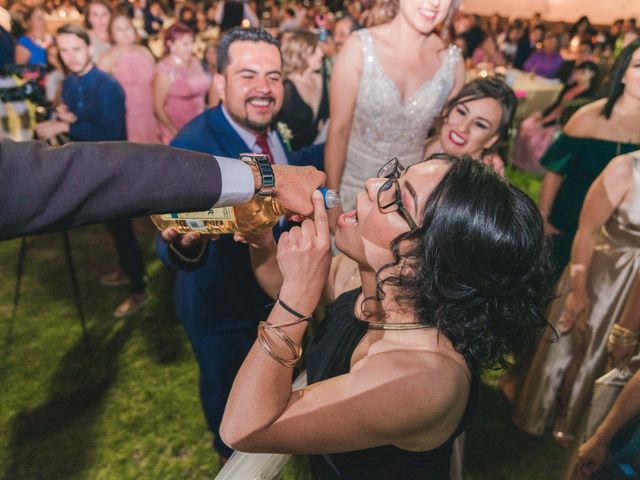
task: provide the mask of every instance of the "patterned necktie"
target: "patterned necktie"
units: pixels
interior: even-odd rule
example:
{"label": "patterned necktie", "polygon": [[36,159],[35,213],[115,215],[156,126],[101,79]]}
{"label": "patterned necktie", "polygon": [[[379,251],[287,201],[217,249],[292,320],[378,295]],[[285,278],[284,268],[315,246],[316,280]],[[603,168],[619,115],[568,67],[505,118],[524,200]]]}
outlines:
{"label": "patterned necktie", "polygon": [[256,144],[261,150],[263,154],[267,155],[270,163],[273,164],[274,162],[273,156],[270,148],[268,142],[268,138],[267,134],[263,134],[256,137]]}

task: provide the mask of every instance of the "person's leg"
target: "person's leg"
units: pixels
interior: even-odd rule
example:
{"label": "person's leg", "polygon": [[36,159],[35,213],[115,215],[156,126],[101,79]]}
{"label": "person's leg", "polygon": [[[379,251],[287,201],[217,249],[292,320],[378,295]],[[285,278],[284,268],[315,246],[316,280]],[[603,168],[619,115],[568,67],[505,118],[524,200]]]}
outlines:
{"label": "person's leg", "polygon": [[143,305],[146,300],[145,289],[146,291],[146,284],[144,279],[145,269],[144,259],[130,219],[120,219],[107,222],[106,224],[113,237],[118,257],[118,262],[122,271],[129,279],[131,283],[131,294],[116,310],[114,314],[118,317],[122,317],[130,315],[137,312]]}
{"label": "person's leg", "polygon": [[144,259],[130,219],[120,219],[108,222],[107,225],[113,237],[118,257],[119,264],[123,271],[131,279],[131,291],[133,294],[145,292],[146,286],[144,278],[145,270]]}
{"label": "person's leg", "polygon": [[194,332],[188,333],[200,370],[200,397],[207,424],[214,436],[213,446],[221,457],[228,458],[234,452],[220,439],[219,430],[227,399],[234,379],[247,354],[256,338],[256,327],[251,329],[201,335],[194,334]]}

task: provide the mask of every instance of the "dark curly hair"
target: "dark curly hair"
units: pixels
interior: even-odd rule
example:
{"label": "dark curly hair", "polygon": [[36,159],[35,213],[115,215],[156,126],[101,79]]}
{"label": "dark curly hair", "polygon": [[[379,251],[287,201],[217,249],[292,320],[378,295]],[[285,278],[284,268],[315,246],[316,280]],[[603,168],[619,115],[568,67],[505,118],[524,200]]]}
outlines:
{"label": "dark curly hair", "polygon": [[[414,311],[418,321],[436,328],[451,341],[456,351],[463,355],[470,369],[508,367],[505,355],[511,352],[517,354],[534,345],[547,326],[545,312],[553,291],[548,243],[543,231],[543,222],[534,202],[523,192],[494,173],[492,169],[468,157],[458,158],[444,154],[430,156],[451,162],[450,168],[428,198],[422,220],[418,229],[401,235],[392,242],[393,261],[378,272],[377,297],[385,298],[384,286],[397,287],[396,301]],[[404,266],[400,275],[387,273],[400,265]]]}

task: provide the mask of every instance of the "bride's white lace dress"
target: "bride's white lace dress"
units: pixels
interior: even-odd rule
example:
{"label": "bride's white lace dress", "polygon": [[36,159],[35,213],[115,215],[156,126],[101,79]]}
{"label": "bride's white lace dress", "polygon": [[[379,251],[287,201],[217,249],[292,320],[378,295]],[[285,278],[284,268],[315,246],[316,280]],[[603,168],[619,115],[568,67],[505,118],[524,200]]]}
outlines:
{"label": "bride's white lace dress", "polygon": [[395,83],[385,74],[376,56],[374,44],[368,30],[364,29],[357,31],[361,41],[363,52],[363,67],[347,149],[346,161],[340,188],[341,202],[345,211],[354,208],[356,192],[362,191],[365,180],[374,177],[381,166],[391,158],[397,157],[405,167],[417,163],[422,159],[424,142],[434,120],[440,113],[454,85],[454,73],[456,64],[463,60],[460,51],[455,45],[449,45],[442,53],[442,63],[434,76],[419,87],[410,97],[403,101]]}

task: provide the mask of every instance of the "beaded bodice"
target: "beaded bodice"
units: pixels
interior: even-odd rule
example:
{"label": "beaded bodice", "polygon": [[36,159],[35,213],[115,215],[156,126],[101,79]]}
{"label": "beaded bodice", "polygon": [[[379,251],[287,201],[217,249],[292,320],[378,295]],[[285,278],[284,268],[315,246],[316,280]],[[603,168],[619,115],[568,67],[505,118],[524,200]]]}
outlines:
{"label": "beaded bodice", "polygon": [[361,191],[365,180],[375,176],[380,166],[393,157],[398,157],[403,165],[407,166],[419,162],[422,158],[424,142],[434,120],[440,113],[454,84],[454,66],[462,59],[460,51],[456,46],[450,45],[444,53],[441,65],[432,78],[427,81],[407,99],[403,101],[395,83],[386,75],[377,59],[373,42],[368,30],[364,29],[357,32],[362,44],[363,66],[348,145],[347,158],[343,175],[341,190],[342,201],[345,208],[352,208],[354,200],[352,191]]}

